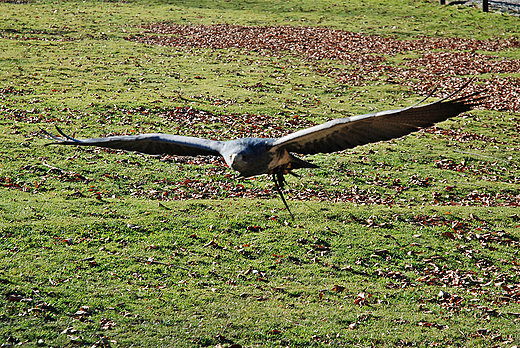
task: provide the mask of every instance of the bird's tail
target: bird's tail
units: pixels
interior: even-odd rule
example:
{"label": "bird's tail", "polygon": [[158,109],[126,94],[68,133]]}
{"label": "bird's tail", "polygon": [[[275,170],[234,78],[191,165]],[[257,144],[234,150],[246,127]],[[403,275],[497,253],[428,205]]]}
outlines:
{"label": "bird's tail", "polygon": [[291,154],[290,153],[290,158],[291,160],[290,165],[290,169],[311,168],[318,168],[319,166],[315,164],[305,161]]}

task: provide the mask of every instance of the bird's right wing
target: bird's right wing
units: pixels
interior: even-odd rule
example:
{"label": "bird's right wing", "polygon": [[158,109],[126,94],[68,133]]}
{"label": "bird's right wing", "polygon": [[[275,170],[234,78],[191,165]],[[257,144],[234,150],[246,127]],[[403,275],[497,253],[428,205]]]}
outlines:
{"label": "bird's right wing", "polygon": [[65,134],[60,128],[56,127],[62,137],[55,136],[42,129],[43,136],[55,142],[45,145],[51,145],[55,144],[66,145],[92,146],[140,152],[146,154],[159,155],[164,154],[184,156],[211,155],[219,155],[224,142],[200,138],[174,135],[157,133],[126,136],[113,136],[100,138],[76,139]]}

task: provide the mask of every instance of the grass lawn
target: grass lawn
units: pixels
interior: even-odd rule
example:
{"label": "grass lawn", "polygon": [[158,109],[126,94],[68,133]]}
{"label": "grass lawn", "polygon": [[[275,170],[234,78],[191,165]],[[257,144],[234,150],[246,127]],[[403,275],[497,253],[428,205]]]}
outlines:
{"label": "grass lawn", "polygon": [[[520,213],[520,137],[520,18],[464,6],[440,6],[437,1],[354,0],[278,1],[1,1],[0,6],[0,338],[1,346],[58,347],[513,347],[520,345]],[[471,78],[475,78],[467,93],[485,88],[490,97],[482,107],[405,138],[360,147],[335,154],[306,157],[321,168],[299,171],[301,178],[288,178],[287,199],[296,219],[291,220],[268,177],[245,179],[225,167],[222,159],[143,155],[103,149],[49,146],[38,134],[41,128],[54,133],[54,124],[79,138],[157,132],[197,136],[223,140],[246,136],[276,137],[338,117],[409,106],[423,98],[435,86],[441,87],[433,98],[443,97]]]}

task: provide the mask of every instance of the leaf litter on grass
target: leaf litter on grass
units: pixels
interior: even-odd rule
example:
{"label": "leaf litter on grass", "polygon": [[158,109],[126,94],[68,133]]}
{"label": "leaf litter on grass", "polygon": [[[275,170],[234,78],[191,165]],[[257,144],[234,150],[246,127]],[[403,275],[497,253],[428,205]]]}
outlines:
{"label": "leaf litter on grass", "polygon": [[[127,39],[151,45],[174,46],[219,49],[231,48],[256,52],[267,55],[296,55],[315,60],[327,59],[340,61],[351,66],[346,72],[338,72],[336,78],[342,83],[350,85],[365,85],[370,82],[383,81],[408,85],[425,95],[434,87],[439,87],[439,91],[454,90],[468,80],[459,76],[489,74],[516,74],[520,69],[520,60],[493,57],[479,52],[498,52],[520,47],[520,41],[513,39],[493,39],[487,40],[448,38],[418,38],[414,40],[401,40],[385,37],[348,32],[341,30],[318,27],[271,26],[249,27],[224,24],[214,25],[180,25],[168,23],[156,23],[143,26],[148,35],[132,36]],[[520,111],[520,81],[519,77],[503,76],[486,77],[478,79],[493,97],[480,107],[492,110]],[[397,67],[387,63],[387,58],[402,54],[408,52],[422,54],[419,58],[407,59],[404,66]],[[481,86],[469,86],[468,92],[479,90]]]}

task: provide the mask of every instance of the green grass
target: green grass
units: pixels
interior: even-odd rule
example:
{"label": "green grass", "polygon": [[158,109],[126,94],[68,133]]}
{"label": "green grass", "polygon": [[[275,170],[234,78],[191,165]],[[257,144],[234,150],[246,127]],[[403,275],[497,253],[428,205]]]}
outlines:
{"label": "green grass", "polygon": [[[300,171],[301,179],[289,178],[287,197],[296,220],[292,222],[267,177],[242,179],[218,162],[155,157],[97,149],[50,147],[37,135],[40,128],[53,131],[53,123],[81,138],[116,133],[162,132],[223,138],[290,131],[332,118],[409,105],[422,98],[402,80],[391,81],[384,74],[360,84],[342,82],[339,76],[360,67],[337,60],[313,60],[293,52],[270,54],[261,51],[144,45],[128,39],[134,35],[145,35],[143,24],[168,21],[178,24],[211,24],[321,26],[406,40],[427,37],[518,39],[518,18],[461,6],[439,6],[436,1],[229,1],[33,2],[26,4],[1,3],[0,48],[0,344],[52,347],[76,346],[149,347],[209,347],[239,345],[246,347],[431,347],[510,347],[518,345],[519,296],[518,140],[519,112],[479,110],[440,124],[438,129],[328,155],[308,156],[321,169]],[[382,53],[385,66],[398,69],[424,51]],[[518,48],[482,52],[495,58],[520,59]],[[476,84],[485,84],[494,77],[517,79],[518,73],[479,74]],[[179,109],[192,107],[201,119],[195,120]],[[440,290],[451,295],[439,299]]]}

